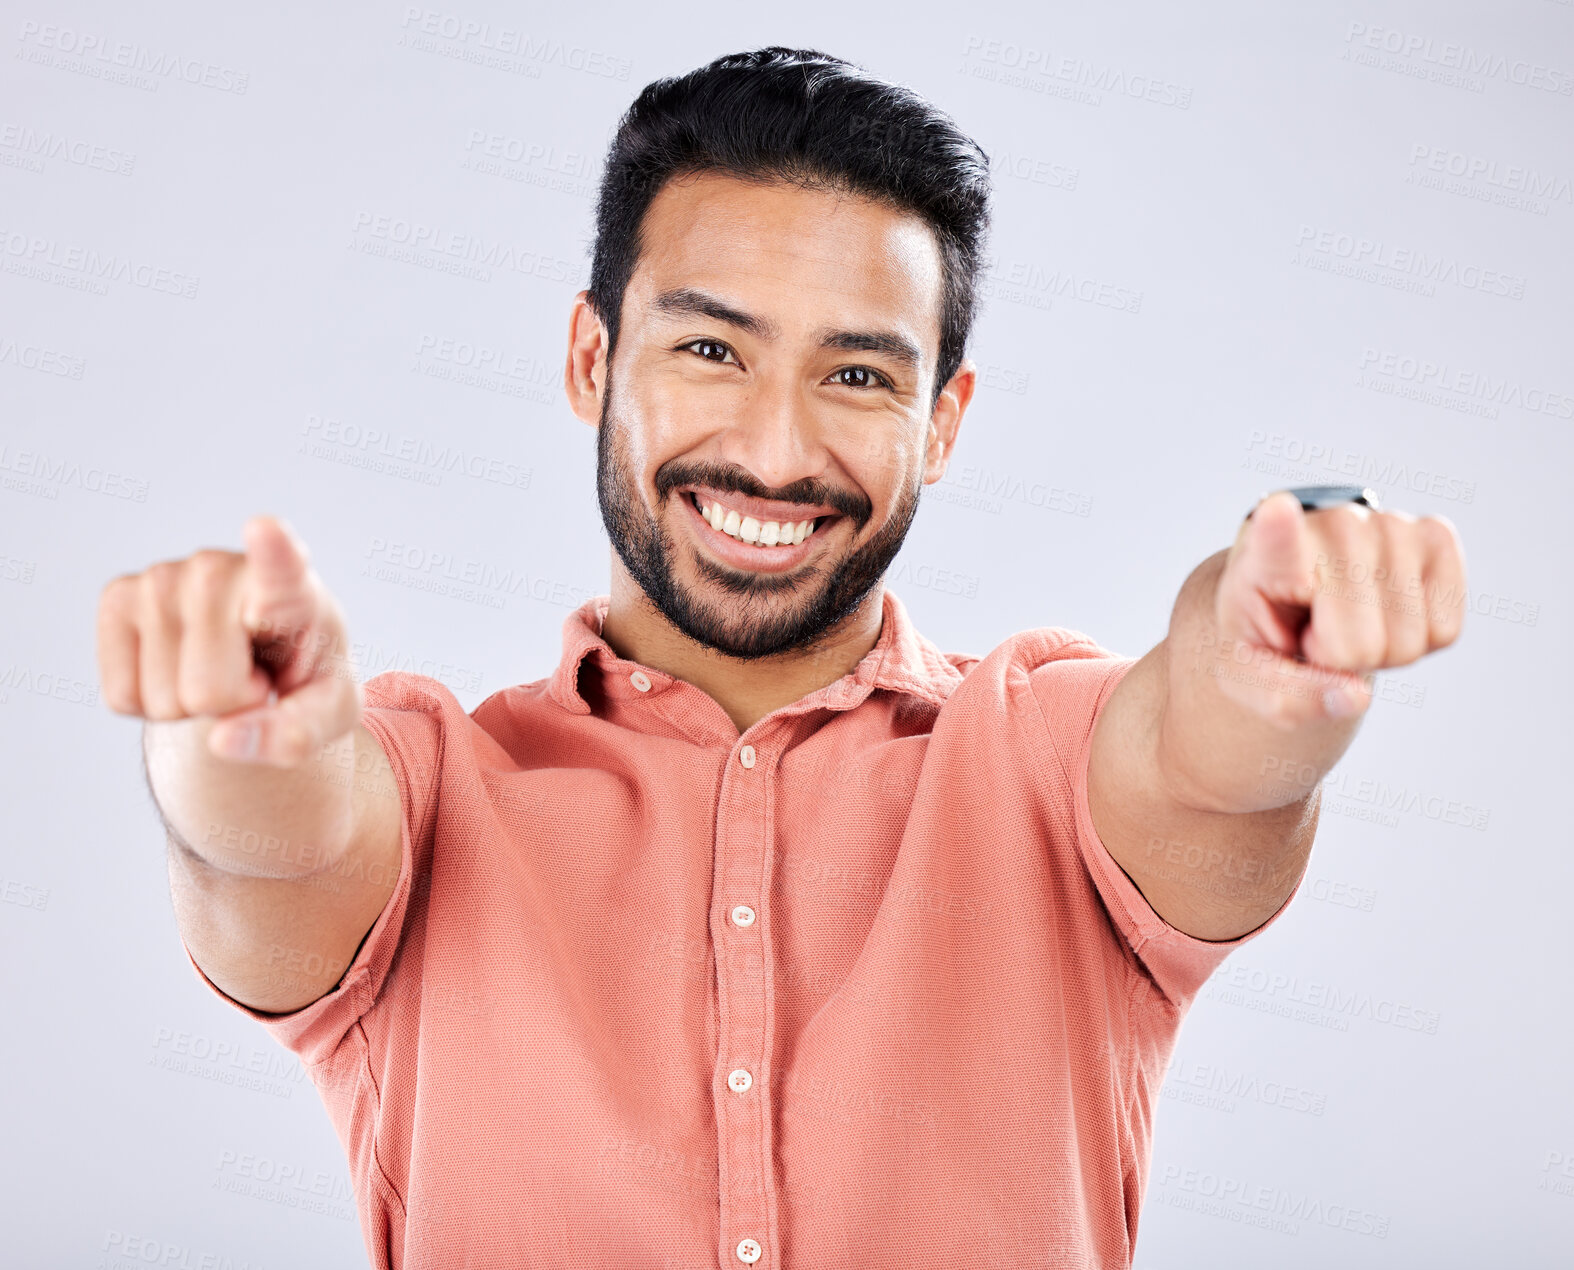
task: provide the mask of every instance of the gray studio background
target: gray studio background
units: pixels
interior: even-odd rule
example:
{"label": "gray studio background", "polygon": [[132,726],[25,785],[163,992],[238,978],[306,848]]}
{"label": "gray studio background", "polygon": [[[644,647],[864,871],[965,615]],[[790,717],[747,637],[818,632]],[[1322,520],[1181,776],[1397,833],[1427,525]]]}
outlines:
{"label": "gray studio background", "polygon": [[[984,373],[946,481],[932,488],[888,582],[936,644],[980,654],[1027,626],[1070,625],[1132,655],[1161,639],[1178,585],[1269,488],[1355,477],[1416,514],[1446,513],[1464,534],[1473,610],[1457,648],[1389,675],[1356,744],[1332,776],[1307,883],[1278,926],[1228,960],[1186,1018],[1166,1085],[1136,1259],[1140,1268],[1555,1266],[1574,1263],[1574,1121],[1569,1070],[1569,468],[1574,428],[1574,7],[1564,0],[1464,4],[1102,5],[925,4],[899,13],[807,2],[775,21],[730,6],[274,5],[233,15],[195,4],[5,3],[0,8],[0,863],[3,1264],[88,1268],[129,1264],[357,1267],[366,1261],[341,1148],[300,1064],[196,982],[180,947],[134,722],[98,702],[93,615],[108,578],[211,545],[239,550],[243,519],[262,511],[289,518],[347,611],[365,677],[393,667],[435,675],[466,703],[551,672],[570,609],[608,585],[608,548],[595,506],[593,433],[569,413],[560,388],[570,300],[587,278],[593,191],[611,126],[643,83],[767,42],[822,47],[915,88],[951,112],[999,164],[988,296],[971,348]],[[1384,1234],[1341,1227],[1352,1209]]]}

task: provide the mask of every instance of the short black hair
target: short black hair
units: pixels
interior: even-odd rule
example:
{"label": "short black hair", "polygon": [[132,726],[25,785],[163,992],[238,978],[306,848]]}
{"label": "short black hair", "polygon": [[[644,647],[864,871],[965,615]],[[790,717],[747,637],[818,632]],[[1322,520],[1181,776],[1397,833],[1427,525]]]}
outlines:
{"label": "short black hair", "polygon": [[947,115],[908,88],[881,79],[850,62],[819,51],[773,46],[724,56],[681,76],[660,78],[647,85],[623,115],[610,146],[598,197],[589,302],[609,333],[608,361],[615,350],[624,293],[640,256],[643,215],[663,185],[674,176],[715,169],[748,180],[776,180],[855,193],[921,216],[936,234],[944,272],[937,371],[930,408],[963,359],[977,304],[978,278],[989,221],[989,156]]}

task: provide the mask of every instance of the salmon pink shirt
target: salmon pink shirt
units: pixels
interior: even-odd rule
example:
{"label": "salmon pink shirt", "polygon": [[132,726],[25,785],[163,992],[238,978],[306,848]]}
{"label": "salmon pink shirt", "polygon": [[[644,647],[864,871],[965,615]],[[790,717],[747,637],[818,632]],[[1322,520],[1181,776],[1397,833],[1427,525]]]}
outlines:
{"label": "salmon pink shirt", "polygon": [[1166,924],[1104,848],[1089,817],[1087,771],[1094,718],[1131,664],[1072,629],[1035,628],[1012,635],[984,657],[941,652],[915,629],[896,594],[884,590],[879,640],[851,672],[739,731],[716,701],[688,682],[618,656],[600,635],[609,597],[592,597],[564,621],[561,662],[549,677],[497,691],[468,712],[437,679],[390,670],[364,684],[365,722],[387,751],[403,806],[402,861],[393,894],[335,989],[285,1015],[250,1010],[201,980],[303,1060],[345,1149],[371,1265],[395,1270],[483,1267],[829,1270],[1047,1266],[1096,1270],[1130,1266],[1150,1161],[1160,1087],[1183,1016],[1211,971],[1285,911],[1238,940],[1204,942]]}

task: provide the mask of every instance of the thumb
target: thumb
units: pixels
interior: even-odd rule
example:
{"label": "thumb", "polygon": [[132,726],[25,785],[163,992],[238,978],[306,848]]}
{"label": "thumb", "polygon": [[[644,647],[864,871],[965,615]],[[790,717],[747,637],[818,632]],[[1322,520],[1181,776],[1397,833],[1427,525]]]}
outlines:
{"label": "thumb", "polygon": [[363,699],[361,687],[355,680],[327,677],[310,681],[271,703],[226,715],[210,730],[209,745],[213,752],[227,758],[289,768],[300,766],[353,728],[361,716]]}

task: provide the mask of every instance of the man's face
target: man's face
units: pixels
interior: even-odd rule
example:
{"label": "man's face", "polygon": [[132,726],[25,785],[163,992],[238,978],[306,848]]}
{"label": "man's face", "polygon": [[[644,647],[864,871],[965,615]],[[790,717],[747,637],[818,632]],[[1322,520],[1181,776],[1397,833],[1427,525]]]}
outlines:
{"label": "man's face", "polygon": [[689,638],[734,658],[812,649],[878,585],[914,519],[922,483],[943,473],[928,410],[938,345],[942,266],[934,235],[920,219],[856,197],[706,173],[666,184],[646,212],[641,258],[624,296],[615,367],[607,367],[598,432],[598,494],[604,525],[625,568],[661,613]]}

